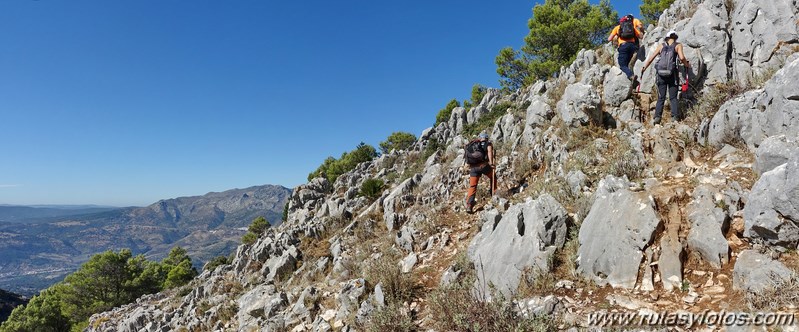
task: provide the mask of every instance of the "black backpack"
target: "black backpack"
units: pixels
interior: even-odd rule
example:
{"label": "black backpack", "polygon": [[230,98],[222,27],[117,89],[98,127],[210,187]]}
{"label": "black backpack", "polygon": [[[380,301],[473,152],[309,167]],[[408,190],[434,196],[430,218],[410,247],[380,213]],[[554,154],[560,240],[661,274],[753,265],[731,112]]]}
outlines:
{"label": "black backpack", "polygon": [[485,162],[488,158],[488,154],[487,147],[489,143],[486,141],[477,140],[473,140],[466,145],[464,156],[468,165],[478,165]]}
{"label": "black backpack", "polygon": [[632,15],[628,15],[621,18],[619,22],[620,26],[619,31],[619,37],[623,39],[630,39],[637,38],[635,29],[634,24],[634,18]]}
{"label": "black backpack", "polygon": [[672,76],[676,69],[676,62],[677,56],[676,47],[679,43],[675,42],[670,45],[668,43],[664,43],[660,53],[660,57],[655,67],[659,76]]}

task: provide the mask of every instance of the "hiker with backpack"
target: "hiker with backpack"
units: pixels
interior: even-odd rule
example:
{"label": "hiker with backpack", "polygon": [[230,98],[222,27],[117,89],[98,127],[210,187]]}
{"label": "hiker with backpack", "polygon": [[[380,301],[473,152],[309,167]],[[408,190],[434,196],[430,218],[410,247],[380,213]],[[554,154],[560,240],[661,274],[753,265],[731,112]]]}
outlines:
{"label": "hiker with backpack", "polygon": [[476,202],[476,196],[477,186],[480,178],[484,175],[488,176],[491,182],[490,189],[491,195],[495,194],[496,188],[495,165],[494,150],[487,133],[483,132],[479,134],[477,139],[471,141],[466,145],[464,155],[464,169],[469,171],[469,186],[466,196],[466,207],[468,213],[472,213]]}
{"label": "hiker with backpack", "polygon": [[639,41],[643,34],[643,25],[641,21],[635,18],[631,13],[619,19],[619,25],[613,28],[607,42],[612,42],[617,38],[618,56],[618,63],[620,68],[631,81],[635,81],[637,78],[629,67],[631,62],[638,50],[639,46]]}
{"label": "hiker with backpack", "polygon": [[643,67],[641,74],[643,74],[656,56],[660,58],[655,66],[656,74],[656,83],[658,91],[658,97],[654,119],[654,125],[660,124],[661,120],[662,112],[665,102],[666,94],[668,93],[672,119],[679,121],[682,119],[677,98],[679,83],[679,76],[676,62],[678,57],[686,69],[690,70],[690,63],[686,58],[683,51],[683,45],[677,42],[678,35],[673,29],[667,33],[663,43],[659,45],[654,53],[648,58]]}

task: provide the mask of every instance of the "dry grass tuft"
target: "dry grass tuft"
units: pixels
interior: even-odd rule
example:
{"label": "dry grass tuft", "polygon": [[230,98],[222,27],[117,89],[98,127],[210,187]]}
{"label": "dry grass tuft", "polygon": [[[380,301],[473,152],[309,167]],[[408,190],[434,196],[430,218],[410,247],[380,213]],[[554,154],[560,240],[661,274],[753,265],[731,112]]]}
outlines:
{"label": "dry grass tuft", "polygon": [[548,317],[528,318],[520,317],[516,312],[512,301],[499,297],[490,302],[480,300],[481,296],[476,296],[473,292],[473,278],[466,278],[463,282],[435,290],[428,298],[428,309],[435,329],[446,331],[552,331],[556,329],[553,322]]}
{"label": "dry grass tuft", "polygon": [[387,303],[401,303],[412,300],[421,289],[415,277],[412,273],[402,273],[398,262],[401,258],[400,252],[395,248],[391,248],[384,251],[379,258],[369,261],[365,269],[365,275],[367,280],[374,286],[381,282]]}
{"label": "dry grass tuft", "polygon": [[417,328],[413,321],[413,319],[407,309],[398,304],[392,303],[377,310],[371,315],[368,321],[365,325],[365,330],[372,332],[401,332],[416,331]]}
{"label": "dry grass tuft", "polygon": [[751,310],[765,310],[774,311],[794,305],[799,302],[799,275],[794,274],[792,277],[785,281],[781,280],[766,288],[760,292],[746,292],[745,297],[746,303]]}

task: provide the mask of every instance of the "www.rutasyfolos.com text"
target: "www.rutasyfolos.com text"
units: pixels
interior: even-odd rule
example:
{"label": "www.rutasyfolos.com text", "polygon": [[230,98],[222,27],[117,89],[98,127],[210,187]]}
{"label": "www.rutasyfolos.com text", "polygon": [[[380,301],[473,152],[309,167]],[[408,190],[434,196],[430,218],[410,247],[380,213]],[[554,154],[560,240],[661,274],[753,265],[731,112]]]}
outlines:
{"label": "www.rutasyfolos.com text", "polygon": [[657,312],[650,311],[646,312],[598,312],[589,314],[589,326],[672,326],[687,327],[710,326],[788,326],[796,324],[796,313],[774,312],[756,312],[752,313],[740,312],[712,311],[707,310],[697,313],[680,311],[671,312],[667,311]]}

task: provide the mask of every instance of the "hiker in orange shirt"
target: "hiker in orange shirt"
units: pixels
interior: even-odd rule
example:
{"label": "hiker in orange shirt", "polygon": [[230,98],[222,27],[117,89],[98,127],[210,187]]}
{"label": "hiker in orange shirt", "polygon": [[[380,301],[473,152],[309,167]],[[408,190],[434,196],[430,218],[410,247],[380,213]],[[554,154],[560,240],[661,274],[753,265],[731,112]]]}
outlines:
{"label": "hiker in orange shirt", "polygon": [[635,81],[637,78],[629,67],[630,62],[638,50],[639,39],[643,36],[643,25],[641,21],[633,17],[631,13],[619,19],[619,25],[612,30],[608,40],[610,42],[617,38],[618,52],[618,63],[620,68],[627,76],[631,81]]}

